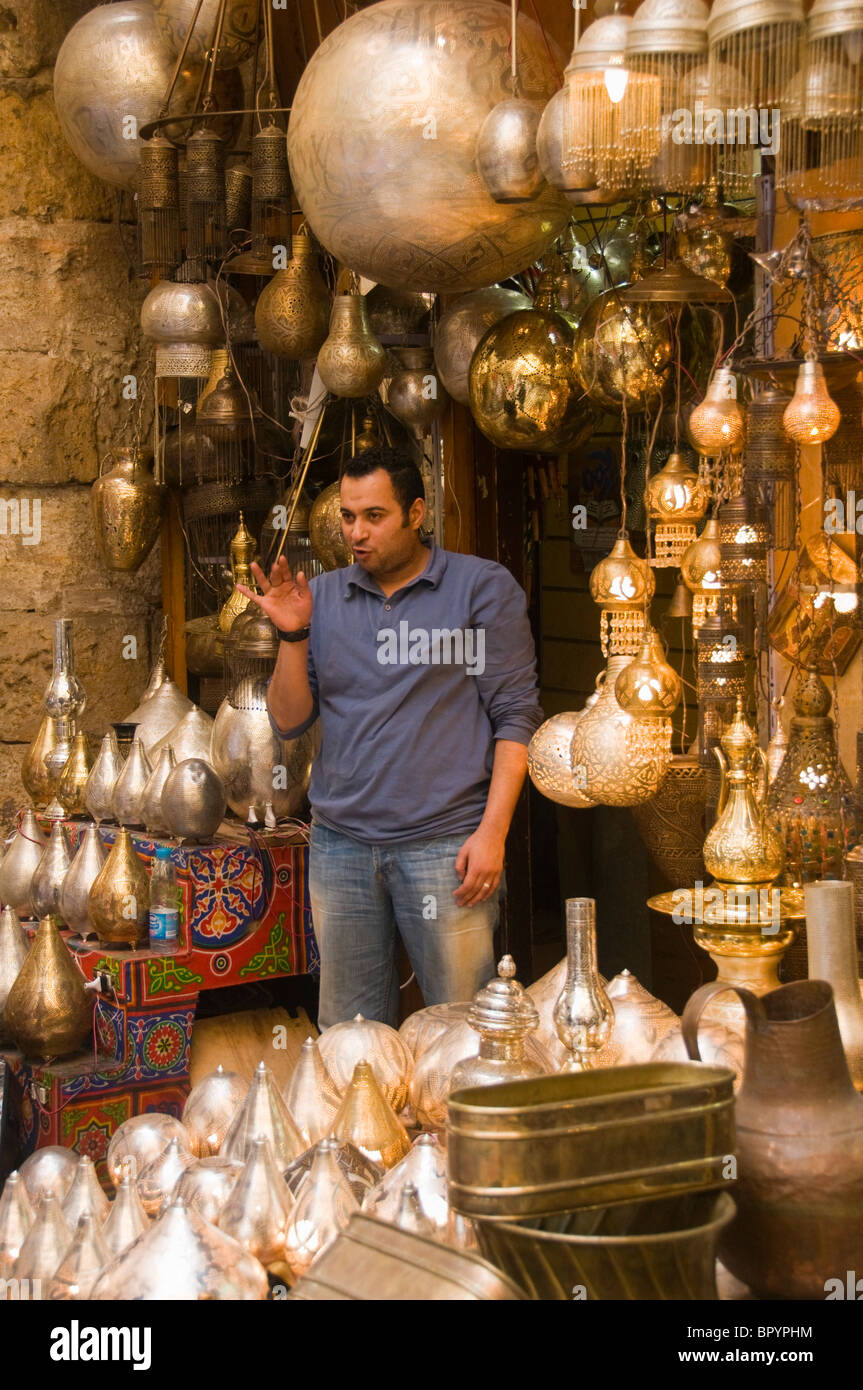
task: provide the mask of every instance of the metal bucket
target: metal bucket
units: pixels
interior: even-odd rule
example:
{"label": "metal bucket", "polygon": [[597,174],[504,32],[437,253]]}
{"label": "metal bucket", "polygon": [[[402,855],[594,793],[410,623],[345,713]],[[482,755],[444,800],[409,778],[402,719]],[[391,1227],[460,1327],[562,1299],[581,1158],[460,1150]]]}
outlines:
{"label": "metal bucket", "polygon": [[727,1158],[735,1152],[733,1073],[729,1068],[688,1063],[650,1063],[540,1078],[454,1092],[448,1099],[448,1164],[450,1204],[459,1213],[483,1219],[515,1220],[723,1186],[727,1181]]}
{"label": "metal bucket", "polygon": [[312,1271],[296,1283],[287,1298],[309,1300],[421,1301],[524,1300],[525,1294],[494,1266],[478,1256],[461,1252],[424,1237],[418,1236],[366,1215],[354,1215],[347,1228],[315,1261]]}
{"label": "metal bucket", "polygon": [[720,1231],[734,1217],[735,1205],[728,1193],[692,1192],[685,1195],[515,1223],[478,1222],[480,1248],[535,1300],[716,1300],[715,1277],[716,1249]]}

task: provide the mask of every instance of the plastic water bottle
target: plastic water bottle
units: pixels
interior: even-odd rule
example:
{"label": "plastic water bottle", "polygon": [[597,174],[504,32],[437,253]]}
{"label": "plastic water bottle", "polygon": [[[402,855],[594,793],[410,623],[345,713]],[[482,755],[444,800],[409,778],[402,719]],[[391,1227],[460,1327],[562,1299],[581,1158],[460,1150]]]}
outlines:
{"label": "plastic water bottle", "polygon": [[175,866],[170,857],[171,849],[166,846],[159,846],[155,852],[150,881],[149,933],[150,948],[154,953],[165,954],[176,951],[179,941],[180,895]]}

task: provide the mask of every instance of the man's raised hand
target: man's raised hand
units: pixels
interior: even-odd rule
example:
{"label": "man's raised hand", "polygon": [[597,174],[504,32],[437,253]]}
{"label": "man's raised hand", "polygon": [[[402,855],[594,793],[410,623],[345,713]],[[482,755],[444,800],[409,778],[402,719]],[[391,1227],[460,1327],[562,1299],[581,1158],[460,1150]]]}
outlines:
{"label": "man's raised hand", "polygon": [[286,631],[297,631],[310,625],[313,606],[313,597],[307,580],[302,570],[294,577],[286,559],[283,555],[273,564],[268,580],[258,563],[252,563],[252,573],[261,591],[258,595],[243,585],[237,585],[237,589],[260,607],[279,630]]}

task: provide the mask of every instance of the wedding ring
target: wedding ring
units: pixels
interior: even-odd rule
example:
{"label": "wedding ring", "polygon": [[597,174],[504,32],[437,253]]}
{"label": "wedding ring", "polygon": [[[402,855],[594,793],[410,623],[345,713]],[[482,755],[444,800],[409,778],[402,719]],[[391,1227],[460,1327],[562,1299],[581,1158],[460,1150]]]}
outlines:
{"label": "wedding ring", "polygon": [[490,882],[484,882],[482,886],[484,889],[488,889],[490,886]]}

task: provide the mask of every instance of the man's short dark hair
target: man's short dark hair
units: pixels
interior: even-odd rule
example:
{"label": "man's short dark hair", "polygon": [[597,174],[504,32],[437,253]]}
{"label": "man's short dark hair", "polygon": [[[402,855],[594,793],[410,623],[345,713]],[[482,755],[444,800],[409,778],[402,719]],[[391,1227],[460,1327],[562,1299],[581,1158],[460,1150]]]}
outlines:
{"label": "man's short dark hair", "polygon": [[363,478],[378,470],[386,471],[390,477],[394,494],[401,505],[405,522],[407,522],[409,509],[415,499],[425,500],[425,492],[421,474],[417,466],[408,455],[387,446],[377,446],[353,457],[346,462],[340,477]]}

